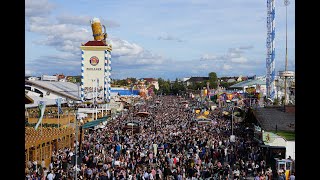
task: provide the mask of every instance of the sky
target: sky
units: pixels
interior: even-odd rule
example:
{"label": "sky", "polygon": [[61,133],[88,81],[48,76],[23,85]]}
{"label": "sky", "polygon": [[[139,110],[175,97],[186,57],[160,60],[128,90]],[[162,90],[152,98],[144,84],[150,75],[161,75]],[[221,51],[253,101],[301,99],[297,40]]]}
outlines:
{"label": "sky", "polygon": [[[267,8],[267,1],[247,0],[136,0],[41,0],[25,0],[25,75],[34,76],[62,74],[72,76],[81,74],[81,44],[93,40],[90,20],[96,17],[100,19],[102,24],[106,26],[106,31],[108,35],[107,42],[111,44],[113,48],[111,53],[112,67],[111,79],[123,79],[128,77],[143,78],[160,78],[173,80],[177,78],[200,76],[207,76],[211,72],[216,72],[218,77],[229,76],[266,76],[266,68]],[[276,24],[275,47],[275,67],[277,72],[285,69],[286,36],[287,31],[288,70],[295,71],[295,1],[291,0],[287,8],[282,0],[275,0],[275,20]]]}

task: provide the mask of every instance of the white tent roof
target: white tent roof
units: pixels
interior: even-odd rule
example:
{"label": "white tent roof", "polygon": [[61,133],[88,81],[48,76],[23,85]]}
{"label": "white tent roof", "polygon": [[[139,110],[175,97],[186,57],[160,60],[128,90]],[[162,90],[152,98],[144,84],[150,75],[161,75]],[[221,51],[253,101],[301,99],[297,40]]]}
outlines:
{"label": "white tent roof", "polygon": [[39,97],[31,95],[27,95],[32,99],[33,99],[34,103],[30,104],[25,104],[25,108],[36,107],[38,106],[38,102],[40,101],[44,101],[46,102],[46,106],[50,105],[54,105],[56,104],[55,99],[51,99]]}
{"label": "white tent roof", "polygon": [[29,84],[31,84],[35,86],[38,86],[56,93],[62,96],[69,98],[73,100],[80,100],[81,87],[74,83],[70,82],[52,81],[33,80],[26,80],[25,82]]}

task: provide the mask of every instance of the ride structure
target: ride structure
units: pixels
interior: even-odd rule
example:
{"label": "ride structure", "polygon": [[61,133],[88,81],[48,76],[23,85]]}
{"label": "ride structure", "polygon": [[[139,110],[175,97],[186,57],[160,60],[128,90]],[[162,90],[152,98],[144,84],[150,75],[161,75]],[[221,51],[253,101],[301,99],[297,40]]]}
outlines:
{"label": "ride structure", "polygon": [[279,72],[279,76],[282,78],[284,78],[284,105],[287,105],[288,103],[288,99],[289,99],[287,91],[288,91],[287,82],[287,81],[289,77],[292,81],[293,76],[294,78],[294,73],[293,71],[289,71],[288,68],[288,56],[287,39],[287,7],[289,4],[290,3],[289,0],[284,0],[284,4],[286,7],[286,48],[285,65],[285,70]]}
{"label": "ride structure", "polygon": [[266,80],[267,98],[274,100],[275,96],[275,0],[267,0],[267,39],[266,44],[267,48],[266,67]]}

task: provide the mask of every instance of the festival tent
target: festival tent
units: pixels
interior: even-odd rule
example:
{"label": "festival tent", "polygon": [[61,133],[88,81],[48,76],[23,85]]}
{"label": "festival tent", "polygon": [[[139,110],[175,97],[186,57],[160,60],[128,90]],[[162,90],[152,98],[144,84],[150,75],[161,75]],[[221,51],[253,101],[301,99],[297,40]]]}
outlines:
{"label": "festival tent", "polygon": [[94,127],[100,125],[100,123],[104,123],[102,122],[107,121],[108,117],[109,116],[105,116],[105,117],[100,118],[86,123],[82,125],[82,128],[85,129]]}
{"label": "festival tent", "polygon": [[179,103],[184,104],[188,104],[188,101],[184,100],[186,101],[182,101]]}
{"label": "festival tent", "polygon": [[198,115],[196,119],[206,119],[208,118],[203,115],[199,115],[199,117]]}
{"label": "festival tent", "polygon": [[208,118],[203,115],[201,115],[199,116],[194,120],[199,124],[206,123],[212,123],[213,121],[213,120]]}

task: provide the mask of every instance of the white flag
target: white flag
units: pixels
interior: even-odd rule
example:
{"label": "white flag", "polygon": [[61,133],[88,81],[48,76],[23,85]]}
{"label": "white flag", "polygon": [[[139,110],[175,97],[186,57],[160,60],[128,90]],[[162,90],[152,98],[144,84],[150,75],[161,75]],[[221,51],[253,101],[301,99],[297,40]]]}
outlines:
{"label": "white flag", "polygon": [[56,100],[56,104],[58,108],[58,114],[63,114],[63,112],[61,106],[61,101],[62,99],[61,98],[57,98]]}
{"label": "white flag", "polygon": [[39,119],[35,127],[35,131],[36,129],[37,131],[38,127],[42,121],[42,120],[44,113],[46,105],[45,101],[39,101],[39,106],[38,104],[39,112]]}

